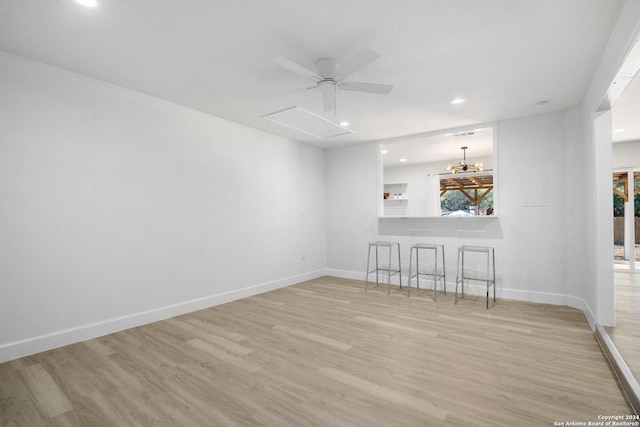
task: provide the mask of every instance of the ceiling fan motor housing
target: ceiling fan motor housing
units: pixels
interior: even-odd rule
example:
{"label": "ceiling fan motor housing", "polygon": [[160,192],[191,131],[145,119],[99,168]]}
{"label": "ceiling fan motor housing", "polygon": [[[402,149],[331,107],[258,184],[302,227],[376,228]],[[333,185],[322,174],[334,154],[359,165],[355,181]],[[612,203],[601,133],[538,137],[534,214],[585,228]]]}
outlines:
{"label": "ceiling fan motor housing", "polygon": [[337,84],[335,80],[331,79],[325,79],[317,83],[317,87],[321,93],[335,92]]}

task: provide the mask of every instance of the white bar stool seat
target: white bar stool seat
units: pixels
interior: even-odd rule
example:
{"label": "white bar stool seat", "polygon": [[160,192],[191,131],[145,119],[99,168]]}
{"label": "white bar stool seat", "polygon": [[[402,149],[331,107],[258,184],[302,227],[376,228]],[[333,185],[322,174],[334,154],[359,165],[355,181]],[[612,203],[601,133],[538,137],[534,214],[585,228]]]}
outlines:
{"label": "white bar stool seat", "polygon": [[[496,302],[495,285],[495,251],[493,247],[475,246],[459,246],[458,251],[457,271],[455,297],[455,305],[458,301],[458,284],[461,284],[461,297],[464,296],[464,280],[471,280],[482,281],[486,282],[486,308],[489,309],[489,288],[493,285],[493,301]],[[483,271],[471,271],[465,268],[465,254],[470,254],[473,253],[486,254],[486,269]]]}
{"label": "white bar stool seat", "polygon": [[[437,289],[437,282],[441,279],[443,286],[444,293],[446,296],[446,273],[445,262],[444,245],[436,245],[430,244],[418,243],[411,246],[410,251],[409,273],[408,282],[408,291],[407,296],[410,297],[411,284],[411,280],[414,276],[416,279],[416,287],[418,291],[420,290],[419,283],[420,276],[431,276],[433,280],[433,300],[436,301]],[[428,271],[420,272],[419,255],[420,251],[426,251],[433,254],[433,269]],[[415,253],[415,274],[412,274],[414,258],[414,251]],[[439,258],[442,267],[441,272],[439,268]]]}
{"label": "white bar stool seat", "polygon": [[[391,276],[398,273],[400,284],[400,289],[402,289],[402,281],[400,255],[400,244],[396,242],[382,241],[376,241],[369,244],[367,260],[367,271],[365,283],[365,292],[368,288],[369,274],[376,272],[376,286],[379,286],[379,273],[382,272],[388,275],[388,294],[390,294]],[[380,249],[384,250],[388,250],[388,262],[386,266],[382,266],[380,263],[379,256]],[[393,269],[391,264],[393,248],[397,251],[398,265],[397,269]],[[375,250],[375,268],[370,269],[370,261],[372,249],[373,247]]]}

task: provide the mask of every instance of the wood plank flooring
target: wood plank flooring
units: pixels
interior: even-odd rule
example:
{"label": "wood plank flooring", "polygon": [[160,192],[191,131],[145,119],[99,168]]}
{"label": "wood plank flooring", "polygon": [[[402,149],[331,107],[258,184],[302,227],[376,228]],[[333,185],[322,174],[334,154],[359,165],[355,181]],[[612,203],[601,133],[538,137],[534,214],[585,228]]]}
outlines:
{"label": "wood plank flooring", "polygon": [[388,297],[384,285],[364,293],[364,282],[325,277],[201,311],[0,364],[0,425],[5,426],[251,426],[255,425],[274,426],[552,426],[557,421],[598,421],[598,416],[630,413],[582,312],[570,308],[500,300],[487,311],[483,297],[467,296],[455,306],[452,293],[440,294],[435,304],[428,293],[409,298],[395,287]]}
{"label": "wood plank flooring", "polygon": [[640,382],[640,274],[627,272],[616,271],[614,274],[616,327],[607,327],[605,328],[610,337],[636,379]]}

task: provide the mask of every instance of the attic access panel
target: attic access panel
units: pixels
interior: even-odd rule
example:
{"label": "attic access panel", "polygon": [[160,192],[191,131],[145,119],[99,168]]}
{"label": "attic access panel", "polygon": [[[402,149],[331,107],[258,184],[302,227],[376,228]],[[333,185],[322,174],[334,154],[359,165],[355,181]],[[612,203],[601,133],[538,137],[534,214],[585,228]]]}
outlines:
{"label": "attic access panel", "polygon": [[341,126],[302,108],[296,106],[280,111],[263,116],[263,118],[278,124],[321,139],[325,139],[355,133],[351,130]]}

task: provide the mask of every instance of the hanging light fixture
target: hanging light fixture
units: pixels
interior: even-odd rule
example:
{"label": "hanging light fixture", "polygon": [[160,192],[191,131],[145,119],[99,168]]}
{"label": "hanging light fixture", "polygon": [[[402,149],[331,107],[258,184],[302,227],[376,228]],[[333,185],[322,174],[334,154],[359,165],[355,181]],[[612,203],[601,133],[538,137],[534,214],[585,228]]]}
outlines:
{"label": "hanging light fixture", "polygon": [[460,148],[463,150],[463,159],[459,161],[458,165],[449,165],[446,170],[451,173],[456,174],[460,172],[478,172],[483,170],[483,166],[482,162],[476,162],[472,164],[467,163],[466,158],[466,151],[469,147],[464,146]]}

